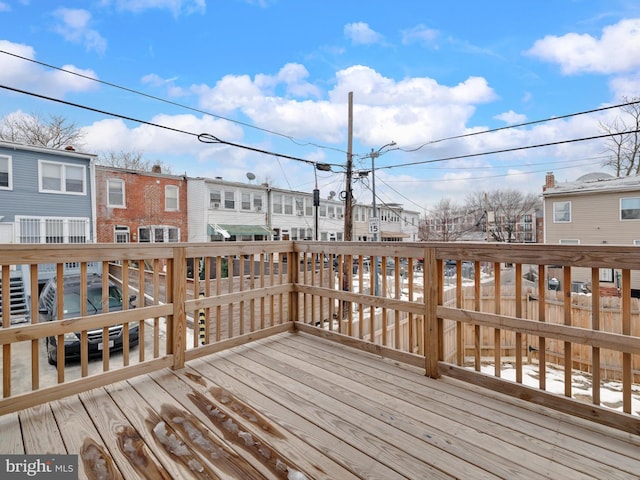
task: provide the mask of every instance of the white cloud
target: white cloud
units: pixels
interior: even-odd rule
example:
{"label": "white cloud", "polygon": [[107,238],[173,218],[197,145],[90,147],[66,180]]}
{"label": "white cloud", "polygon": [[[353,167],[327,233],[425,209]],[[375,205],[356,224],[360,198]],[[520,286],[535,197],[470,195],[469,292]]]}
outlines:
{"label": "white cloud", "polygon": [[54,11],[54,16],[60,21],[54,27],[54,31],[59,34],[66,40],[73,43],[83,44],[88,51],[93,50],[101,54],[106,52],[107,42],[97,31],[90,28],[91,18],[91,14],[87,10],[79,9],[74,9],[60,8]]}
{"label": "white cloud", "polygon": [[525,122],[527,118],[526,115],[517,113],[512,110],[509,110],[493,117],[496,119],[501,120],[505,122],[506,124],[510,125],[517,124]]}
{"label": "white cloud", "polygon": [[[0,60],[0,81],[5,84],[38,93],[57,97],[62,96],[69,92],[87,91],[97,89],[99,84],[88,79],[56,70],[45,69],[37,64],[7,55],[1,55]],[[36,60],[36,53],[32,47],[25,45],[13,43],[5,40],[0,40],[0,49],[28,59]],[[91,78],[98,78],[92,70],[84,70],[71,65],[64,65],[63,69]]]}
{"label": "white cloud", "polygon": [[622,20],[616,24],[605,27],[599,39],[587,34],[569,33],[563,36],[548,36],[535,42],[532,48],[525,53],[549,62],[558,64],[564,74],[593,73],[609,74],[626,72],[640,67],[640,18]]}
{"label": "white cloud", "polygon": [[182,14],[188,15],[197,13],[204,14],[206,10],[206,0],[103,0],[102,4],[107,5],[114,4],[119,10],[137,13],[152,9],[167,10],[171,11],[174,16],[178,16]]}
{"label": "white cloud", "polygon": [[437,40],[440,34],[438,30],[430,29],[423,25],[418,25],[418,26],[402,31],[402,43],[405,44],[419,43],[426,46],[432,46],[437,48],[436,40]]}
{"label": "white cloud", "polygon": [[0,1],[0,12],[6,12],[11,11],[11,9],[10,5],[5,2]]}
{"label": "white cloud", "polygon": [[344,30],[345,37],[351,40],[353,44],[369,45],[370,44],[381,43],[383,39],[382,35],[371,29],[367,23],[361,22],[346,24]]}

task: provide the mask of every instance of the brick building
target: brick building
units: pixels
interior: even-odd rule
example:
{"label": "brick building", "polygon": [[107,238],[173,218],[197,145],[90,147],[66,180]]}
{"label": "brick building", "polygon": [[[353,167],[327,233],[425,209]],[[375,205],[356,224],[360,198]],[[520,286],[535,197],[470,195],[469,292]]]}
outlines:
{"label": "brick building", "polygon": [[164,174],[157,167],[151,172],[142,172],[112,167],[96,166],[97,239],[98,243],[123,243],[134,242],[145,243],[180,242],[187,241],[188,230],[187,217],[187,182],[186,177]]}

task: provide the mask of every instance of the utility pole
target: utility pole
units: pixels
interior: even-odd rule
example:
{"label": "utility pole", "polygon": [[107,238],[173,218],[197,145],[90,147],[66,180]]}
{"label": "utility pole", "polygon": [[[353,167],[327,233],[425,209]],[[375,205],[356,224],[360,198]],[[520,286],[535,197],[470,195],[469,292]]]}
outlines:
{"label": "utility pole", "polygon": [[345,201],[344,224],[344,241],[352,241],[352,229],[353,225],[352,216],[352,181],[353,157],[352,153],[353,133],[353,92],[349,92],[348,101],[348,135],[347,158],[346,178]]}

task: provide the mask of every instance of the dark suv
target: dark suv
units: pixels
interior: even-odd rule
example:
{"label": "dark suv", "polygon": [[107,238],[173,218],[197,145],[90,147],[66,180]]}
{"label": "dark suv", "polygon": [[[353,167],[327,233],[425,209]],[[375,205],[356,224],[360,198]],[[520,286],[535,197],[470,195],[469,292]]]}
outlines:
{"label": "dark suv", "polygon": [[[39,306],[40,322],[50,321],[80,316],[80,297],[81,279],[80,275],[70,275],[64,277],[64,311],[61,316],[57,310],[57,285],[55,277],[48,280],[40,293]],[[98,274],[91,274],[86,278],[87,292],[86,308],[88,316],[103,313],[102,298],[102,277]],[[65,360],[76,360],[80,358],[80,332],[71,332],[64,335]],[[104,348],[103,341],[103,329],[88,330],[88,357],[100,357]],[[109,281],[108,286],[108,312],[121,311],[123,307],[123,296],[121,288],[113,282]],[[123,350],[123,325],[109,326],[108,348],[112,351]],[[49,364],[53,365],[57,364],[57,336],[46,337],[47,356]],[[129,328],[129,343],[130,347],[138,346],[138,325]],[[134,308],[133,302],[137,296],[130,296],[129,301],[129,308]]]}

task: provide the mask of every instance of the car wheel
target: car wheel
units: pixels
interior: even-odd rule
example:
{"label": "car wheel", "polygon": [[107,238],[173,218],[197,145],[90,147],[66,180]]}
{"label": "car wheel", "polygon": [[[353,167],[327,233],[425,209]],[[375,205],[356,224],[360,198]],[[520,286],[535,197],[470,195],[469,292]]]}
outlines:
{"label": "car wheel", "polygon": [[47,355],[48,363],[51,365],[56,366],[57,364],[57,359],[52,350],[49,349],[49,341],[47,338],[46,343]]}

